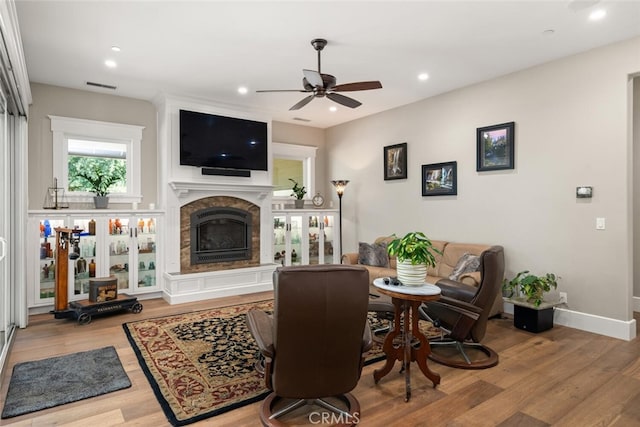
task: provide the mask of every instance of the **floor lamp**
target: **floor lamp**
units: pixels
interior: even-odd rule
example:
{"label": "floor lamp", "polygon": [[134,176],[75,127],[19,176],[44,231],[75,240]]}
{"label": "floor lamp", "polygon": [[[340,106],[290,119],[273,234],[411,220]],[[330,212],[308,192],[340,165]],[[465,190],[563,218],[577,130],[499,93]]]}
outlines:
{"label": "floor lamp", "polygon": [[340,231],[339,235],[340,255],[340,264],[342,264],[342,256],[343,252],[342,239],[342,198],[346,185],[350,182],[347,180],[335,180],[331,181],[335,188],[339,199],[339,225]]}

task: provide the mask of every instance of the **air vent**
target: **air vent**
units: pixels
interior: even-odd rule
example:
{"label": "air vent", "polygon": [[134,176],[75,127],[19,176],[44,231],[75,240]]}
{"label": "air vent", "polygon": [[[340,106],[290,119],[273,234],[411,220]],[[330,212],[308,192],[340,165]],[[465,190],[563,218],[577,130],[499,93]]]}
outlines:
{"label": "air vent", "polygon": [[309,122],[311,121],[310,119],[306,119],[298,117],[294,117],[293,120],[305,122]]}
{"label": "air vent", "polygon": [[116,86],[105,84],[94,82],[87,81],[86,84],[86,85],[103,88],[105,89],[116,90],[117,88]]}

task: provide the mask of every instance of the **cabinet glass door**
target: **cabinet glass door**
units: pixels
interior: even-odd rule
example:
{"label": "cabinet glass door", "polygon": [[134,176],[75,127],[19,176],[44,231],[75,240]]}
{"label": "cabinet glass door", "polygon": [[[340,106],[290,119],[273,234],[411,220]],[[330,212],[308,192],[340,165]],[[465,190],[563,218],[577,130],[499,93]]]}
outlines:
{"label": "cabinet glass door", "polygon": [[273,243],[274,262],[279,263],[282,265],[285,265],[285,259],[286,247],[288,238],[287,233],[287,217],[284,215],[280,216],[274,216],[274,232]]}
{"label": "cabinet glass door", "polygon": [[156,218],[144,218],[140,217],[135,219],[135,229],[133,234],[136,238],[137,248],[137,263],[135,267],[137,273],[135,276],[137,281],[136,284],[137,288],[146,288],[156,286]]}
{"label": "cabinet glass door", "polygon": [[323,226],[322,217],[317,215],[310,215],[308,218],[308,227],[309,249],[309,264],[318,264],[320,261],[321,246],[322,226]]}
{"label": "cabinet glass door", "polygon": [[289,256],[290,261],[290,265],[299,265],[302,263],[303,245],[303,216],[297,215],[292,215],[290,218],[290,234],[291,250]]}
{"label": "cabinet glass door", "polygon": [[130,232],[130,223],[129,218],[109,218],[107,226],[108,228],[107,244],[108,250],[108,268],[109,274],[116,277],[118,284],[118,291],[125,290],[129,290],[130,286],[129,276],[129,253],[131,241]]}
{"label": "cabinet glass door", "polygon": [[64,219],[45,219],[40,222],[39,259],[39,299],[53,299],[55,291],[55,253],[56,245],[55,228],[65,227]]}
{"label": "cabinet glass door", "polygon": [[97,256],[96,221],[88,218],[84,219],[77,218],[72,220],[72,228],[77,228],[82,230],[80,234],[80,241],[76,247],[70,248],[70,252],[74,251],[80,255],[78,259],[68,261],[72,264],[69,269],[73,274],[73,296],[69,297],[77,300],[77,296],[88,297],[89,291],[89,279],[96,276],[97,267],[99,263]]}
{"label": "cabinet glass door", "polygon": [[321,250],[323,255],[322,259],[325,264],[330,264],[335,263],[334,256],[335,253],[334,248],[335,222],[335,215],[323,215],[322,220],[322,248]]}

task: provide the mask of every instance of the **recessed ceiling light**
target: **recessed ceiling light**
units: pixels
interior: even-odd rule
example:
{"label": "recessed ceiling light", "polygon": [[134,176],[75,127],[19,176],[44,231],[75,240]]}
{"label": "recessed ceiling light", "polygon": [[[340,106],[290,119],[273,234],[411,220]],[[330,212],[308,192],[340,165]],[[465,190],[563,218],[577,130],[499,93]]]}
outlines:
{"label": "recessed ceiling light", "polygon": [[335,106],[330,106],[329,109],[331,112],[335,112],[337,111],[337,107]]}
{"label": "recessed ceiling light", "polygon": [[243,86],[239,86],[237,90],[239,94],[243,94],[243,95],[248,93],[248,88]]}
{"label": "recessed ceiling light", "polygon": [[589,16],[589,20],[593,21],[597,21],[603,19],[606,15],[607,13],[605,9],[597,9],[593,11],[592,11]]}
{"label": "recessed ceiling light", "polygon": [[115,52],[120,52],[121,50],[121,48],[117,46],[115,46],[115,45],[111,47],[111,50]]}
{"label": "recessed ceiling light", "polygon": [[426,73],[422,73],[418,75],[418,79],[422,81],[424,81],[428,79],[429,77],[430,76]]}
{"label": "recessed ceiling light", "polygon": [[105,60],[104,64],[109,68],[113,68],[117,67],[117,63],[113,60],[110,59],[106,60]]}

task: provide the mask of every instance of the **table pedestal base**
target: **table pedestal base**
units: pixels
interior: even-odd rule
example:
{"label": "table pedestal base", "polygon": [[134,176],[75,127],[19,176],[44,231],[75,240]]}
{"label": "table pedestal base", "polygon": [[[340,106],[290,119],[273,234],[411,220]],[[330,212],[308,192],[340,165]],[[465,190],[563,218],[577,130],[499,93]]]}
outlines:
{"label": "table pedestal base", "polygon": [[[419,329],[419,321],[420,317],[418,309],[422,302],[418,301],[401,299],[394,297],[392,299],[395,308],[394,327],[387,335],[383,345],[383,349],[386,355],[386,363],[382,368],[374,371],[374,380],[376,384],[386,375],[390,372],[394,365],[396,360],[401,361],[405,376],[405,401],[409,401],[411,396],[410,373],[410,363],[415,361],[424,375],[433,382],[435,388],[440,382],[440,375],[430,370],[427,364],[427,359],[431,351],[428,339]],[[401,334],[402,340],[401,345],[394,345],[395,338]],[[411,345],[414,339],[419,341],[419,346]],[[401,329],[401,316],[404,320]],[[409,327],[409,320],[411,324],[411,331]]]}

